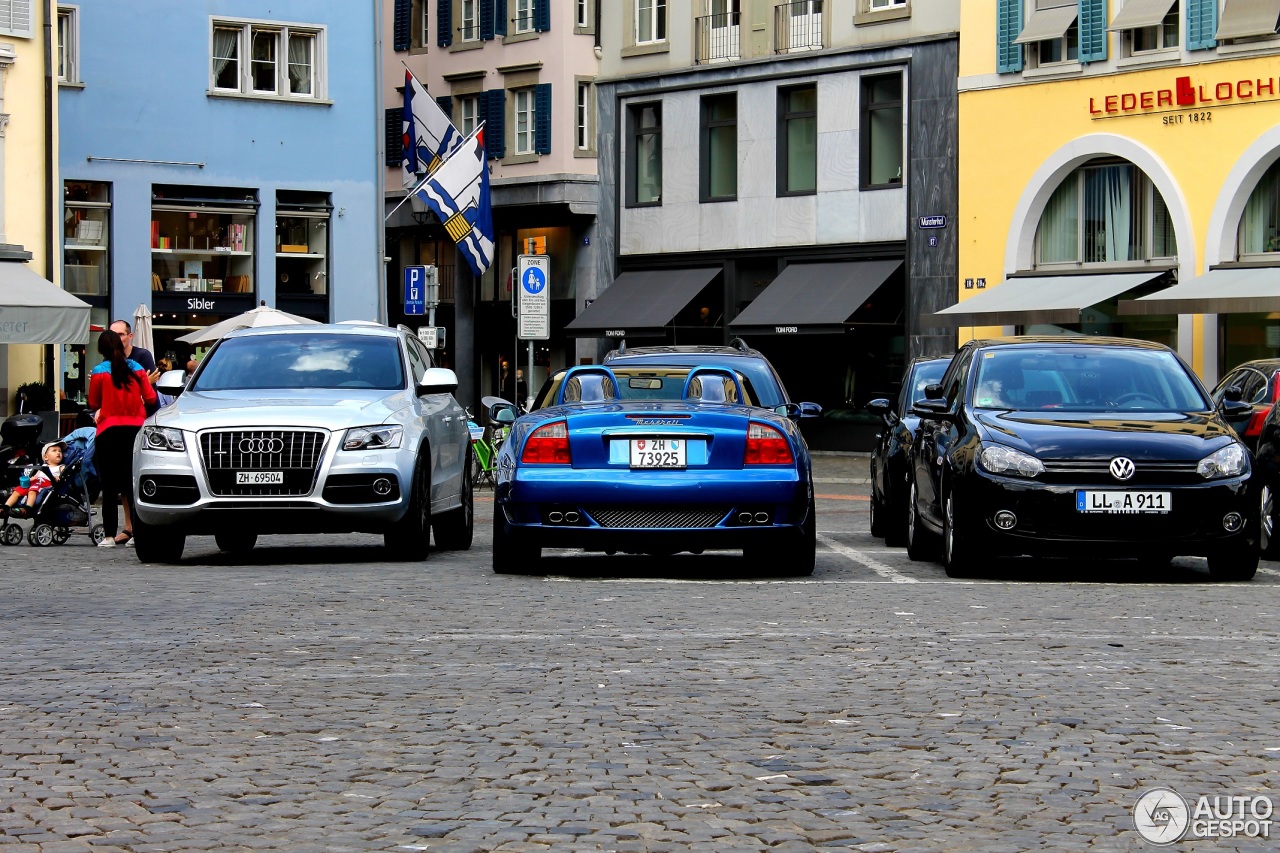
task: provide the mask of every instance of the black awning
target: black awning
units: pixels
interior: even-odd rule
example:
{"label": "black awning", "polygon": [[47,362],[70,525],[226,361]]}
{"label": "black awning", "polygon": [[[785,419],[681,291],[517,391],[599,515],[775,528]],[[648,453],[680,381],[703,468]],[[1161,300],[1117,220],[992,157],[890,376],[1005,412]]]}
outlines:
{"label": "black awning", "polygon": [[624,272],[590,305],[565,327],[570,337],[603,337],[614,339],[633,337],[660,337],[665,335],[665,327],[723,268],[716,267]]}
{"label": "black awning", "polygon": [[738,334],[810,334],[842,332],[845,322],[903,263],[899,260],[792,263],[728,325]]}

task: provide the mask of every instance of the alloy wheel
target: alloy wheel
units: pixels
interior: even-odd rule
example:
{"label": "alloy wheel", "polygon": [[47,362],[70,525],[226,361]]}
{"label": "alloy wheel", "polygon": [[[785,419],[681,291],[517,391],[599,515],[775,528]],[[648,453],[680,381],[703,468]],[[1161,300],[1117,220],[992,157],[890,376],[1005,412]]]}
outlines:
{"label": "alloy wheel", "polygon": [[1260,542],[1261,551],[1265,554],[1269,553],[1274,532],[1274,508],[1275,496],[1269,486],[1264,484],[1261,491],[1261,519]]}
{"label": "alloy wheel", "polygon": [[917,534],[917,519],[916,515],[917,489],[916,484],[912,481],[909,494],[909,502],[907,510],[907,541],[909,546],[914,544]]}

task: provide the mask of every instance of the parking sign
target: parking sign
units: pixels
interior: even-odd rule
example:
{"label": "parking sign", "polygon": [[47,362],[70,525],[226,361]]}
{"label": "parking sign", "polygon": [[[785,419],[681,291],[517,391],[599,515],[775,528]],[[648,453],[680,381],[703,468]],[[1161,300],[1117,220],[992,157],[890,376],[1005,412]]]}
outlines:
{"label": "parking sign", "polygon": [[426,280],[426,266],[407,266],[404,270],[404,314],[409,315],[425,315],[426,294],[425,290]]}
{"label": "parking sign", "polygon": [[550,257],[546,255],[519,255],[517,269],[517,294],[518,327],[517,336],[520,340],[548,340],[550,335]]}

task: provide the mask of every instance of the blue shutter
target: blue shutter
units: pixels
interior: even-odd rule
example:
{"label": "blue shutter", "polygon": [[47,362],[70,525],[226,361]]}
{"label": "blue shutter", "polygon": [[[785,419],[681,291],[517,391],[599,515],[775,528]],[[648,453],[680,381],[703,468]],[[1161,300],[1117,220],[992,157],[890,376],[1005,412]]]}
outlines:
{"label": "blue shutter", "polygon": [[395,0],[393,23],[393,43],[395,51],[408,51],[411,45],[411,0]]}
{"label": "blue shutter", "polygon": [[1079,28],[1079,58],[1082,63],[1106,61],[1108,52],[1108,40],[1107,0],[1079,0],[1078,24]]}
{"label": "blue shutter", "polygon": [[547,154],[551,153],[552,84],[545,83],[534,86],[535,124],[534,149],[536,154]]}
{"label": "blue shutter", "polygon": [[480,39],[483,41],[493,40],[495,35],[494,8],[492,2],[485,2],[485,0],[481,0],[479,17]]}
{"label": "blue shutter", "polygon": [[452,98],[448,95],[444,95],[442,96],[438,96],[435,100],[445,114],[452,122]]}
{"label": "blue shutter", "polygon": [[1023,65],[1023,55],[1022,46],[1013,42],[1023,29],[1023,0],[997,0],[997,73],[1021,72]]}
{"label": "blue shutter", "polygon": [[533,21],[534,29],[539,32],[546,32],[550,30],[550,7],[549,0],[534,0]]}
{"label": "blue shutter", "polygon": [[494,28],[497,35],[507,35],[508,11],[507,0],[493,0],[495,21]]}
{"label": "blue shutter", "polygon": [[385,109],[385,160],[387,166],[400,166],[403,158],[403,112],[401,107]]}
{"label": "blue shutter", "polygon": [[437,0],[437,44],[441,47],[449,47],[452,43],[452,0]]}
{"label": "blue shutter", "polygon": [[485,123],[484,134],[487,156],[491,159],[502,159],[505,155],[505,137],[504,133],[505,115],[505,89],[488,90],[484,94],[484,115]]}
{"label": "blue shutter", "polygon": [[1190,51],[1212,49],[1216,47],[1215,35],[1218,22],[1218,0],[1188,0],[1186,7],[1186,48]]}

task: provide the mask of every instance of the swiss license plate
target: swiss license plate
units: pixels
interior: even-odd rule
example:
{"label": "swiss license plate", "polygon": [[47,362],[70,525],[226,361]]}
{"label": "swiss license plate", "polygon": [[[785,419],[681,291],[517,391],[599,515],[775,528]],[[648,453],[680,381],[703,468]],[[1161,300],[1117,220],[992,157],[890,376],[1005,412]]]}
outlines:
{"label": "swiss license plate", "polygon": [[1076,507],[1079,512],[1088,513],[1109,513],[1132,514],[1152,513],[1161,514],[1171,512],[1171,493],[1163,491],[1099,491],[1077,490],[1076,495]]}
{"label": "swiss license plate", "polygon": [[686,441],[679,439],[653,438],[655,439],[634,439],[630,441],[630,468],[686,468]]}
{"label": "swiss license plate", "polygon": [[283,485],[283,471],[240,471],[236,473],[236,485]]}

